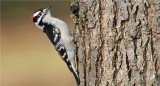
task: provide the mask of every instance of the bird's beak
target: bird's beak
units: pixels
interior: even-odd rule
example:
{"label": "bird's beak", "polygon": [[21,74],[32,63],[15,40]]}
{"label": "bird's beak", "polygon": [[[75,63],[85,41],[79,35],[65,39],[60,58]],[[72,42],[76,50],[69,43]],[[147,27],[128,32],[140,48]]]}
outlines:
{"label": "bird's beak", "polygon": [[49,11],[52,5],[52,4],[47,8],[46,9],[45,14]]}
{"label": "bird's beak", "polygon": [[52,5],[52,4],[47,8],[50,9]]}

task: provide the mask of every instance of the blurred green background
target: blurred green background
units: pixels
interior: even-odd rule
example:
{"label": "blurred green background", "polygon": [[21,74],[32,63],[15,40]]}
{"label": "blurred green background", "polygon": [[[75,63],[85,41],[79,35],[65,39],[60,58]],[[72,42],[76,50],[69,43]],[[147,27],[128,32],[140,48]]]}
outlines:
{"label": "blurred green background", "polygon": [[71,18],[70,17],[70,13],[69,9],[71,1],[53,1],[55,0],[49,1],[15,1],[11,0],[13,1],[1,1],[1,86],[73,86],[75,82],[73,75],[71,74],[66,65],[61,59],[48,39],[40,29],[36,27],[31,18],[32,14],[33,16],[34,11],[40,8],[47,8],[52,2],[52,9],[51,7],[52,16],[59,18],[63,20],[68,24],[70,28],[73,28],[73,22]]}

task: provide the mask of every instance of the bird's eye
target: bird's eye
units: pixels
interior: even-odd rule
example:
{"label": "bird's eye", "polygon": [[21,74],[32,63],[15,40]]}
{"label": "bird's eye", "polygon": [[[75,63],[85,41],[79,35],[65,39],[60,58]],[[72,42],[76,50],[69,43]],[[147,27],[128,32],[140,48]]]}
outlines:
{"label": "bird's eye", "polygon": [[41,16],[42,14],[41,13],[37,16]]}
{"label": "bird's eye", "polygon": [[43,12],[39,13],[38,17],[39,16],[42,16]]}

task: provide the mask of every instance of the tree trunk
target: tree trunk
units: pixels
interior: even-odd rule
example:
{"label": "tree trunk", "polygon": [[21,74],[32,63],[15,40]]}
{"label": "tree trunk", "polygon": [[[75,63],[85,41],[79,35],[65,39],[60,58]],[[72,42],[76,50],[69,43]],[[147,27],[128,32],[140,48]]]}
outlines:
{"label": "tree trunk", "polygon": [[77,57],[77,65],[81,82],[80,81],[80,86],[160,86],[160,0],[79,0],[73,2],[72,5],[75,4],[80,7],[79,8],[78,14],[72,17],[75,23],[76,31]]}

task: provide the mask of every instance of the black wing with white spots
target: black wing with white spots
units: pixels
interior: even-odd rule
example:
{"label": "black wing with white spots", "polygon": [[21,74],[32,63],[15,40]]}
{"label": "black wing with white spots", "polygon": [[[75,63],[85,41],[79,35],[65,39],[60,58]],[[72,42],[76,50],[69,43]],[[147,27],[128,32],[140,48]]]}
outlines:
{"label": "black wing with white spots", "polygon": [[45,24],[43,30],[44,30],[44,34],[45,32],[48,38],[49,38],[51,42],[55,47],[55,48],[63,59],[67,59],[68,57],[66,50],[64,46],[61,42],[61,40],[60,42],[61,37],[59,29],[55,28],[54,26],[49,24]]}
{"label": "black wing with white spots", "polygon": [[79,83],[79,79],[75,73],[71,65],[71,63],[68,58],[67,52],[65,48],[60,39],[61,39],[61,37],[59,29],[54,27],[54,26],[49,24],[45,24],[43,30],[45,34],[46,32],[46,34],[52,43],[55,47],[56,51],[57,50],[59,54],[65,62],[66,62],[67,66],[71,72],[72,72],[76,79],[77,83]]}

